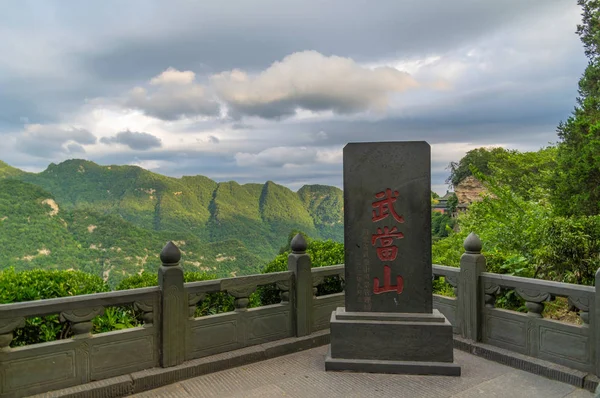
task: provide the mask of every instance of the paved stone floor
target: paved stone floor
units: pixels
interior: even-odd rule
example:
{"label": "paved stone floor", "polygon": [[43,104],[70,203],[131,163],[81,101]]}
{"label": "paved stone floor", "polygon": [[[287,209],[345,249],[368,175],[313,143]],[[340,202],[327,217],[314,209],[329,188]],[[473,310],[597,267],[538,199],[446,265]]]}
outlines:
{"label": "paved stone floor", "polygon": [[462,366],[462,377],[392,375],[338,372],[324,372],[324,362],[327,346],[309,350],[194,378],[147,392],[133,395],[139,397],[234,397],[245,398],[294,397],[298,398],[311,397],[319,398],[340,397],[374,397],[379,398],[390,397],[487,397],[543,397],[547,398],[562,397],[576,398],[593,397],[593,394],[564,383],[551,380],[480,358],[455,349],[455,361]]}

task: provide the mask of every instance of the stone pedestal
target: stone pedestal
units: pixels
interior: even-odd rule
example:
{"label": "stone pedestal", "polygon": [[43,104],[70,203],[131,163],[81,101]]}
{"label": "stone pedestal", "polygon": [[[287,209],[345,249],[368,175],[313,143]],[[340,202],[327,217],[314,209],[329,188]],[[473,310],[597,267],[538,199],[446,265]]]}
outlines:
{"label": "stone pedestal", "polygon": [[330,326],[331,330],[331,345],[325,361],[326,370],[383,373],[460,376],[460,366],[453,362],[453,337],[452,326],[438,310],[433,310],[432,314],[422,313],[356,312],[347,312],[341,307],[332,313]]}

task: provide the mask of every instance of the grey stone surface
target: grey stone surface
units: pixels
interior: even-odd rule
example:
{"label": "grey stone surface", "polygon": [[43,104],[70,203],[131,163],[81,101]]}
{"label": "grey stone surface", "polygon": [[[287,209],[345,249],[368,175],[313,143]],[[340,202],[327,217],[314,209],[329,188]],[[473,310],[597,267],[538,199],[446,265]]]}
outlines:
{"label": "grey stone surface", "polygon": [[[518,397],[542,397],[546,398],[557,397],[564,397],[574,392],[573,387],[567,384],[561,383],[556,381],[546,380],[546,382],[540,383],[539,377],[529,373],[515,370],[478,385],[456,395],[456,397],[464,398],[477,397]],[[580,391],[586,393],[590,396],[590,392]]]}
{"label": "grey stone surface", "polygon": [[[426,313],[432,312],[432,300],[430,170],[430,146],[425,142],[380,142],[376,143],[351,143],[345,146],[343,153],[344,181],[345,272],[346,282],[346,307],[348,311]],[[380,286],[387,291],[374,294],[376,278]],[[392,287],[404,284],[401,293]],[[385,267],[389,267],[389,273],[385,274]],[[383,253],[384,247],[391,251]]]}
{"label": "grey stone surface", "polygon": [[[300,391],[299,396],[341,396],[341,392],[347,392],[346,396],[355,397],[366,396],[362,389],[365,380],[370,383],[377,382],[373,389],[384,396],[392,396],[399,387],[408,397],[429,396],[450,396],[466,390],[482,382],[515,370],[495,361],[499,361],[554,380],[560,380],[593,390],[598,380],[593,376],[587,376],[583,380],[583,373],[541,360],[517,355],[512,362],[509,351],[455,337],[455,347],[465,351],[454,350],[455,362],[461,366],[461,377],[392,375],[368,373],[330,372],[323,377],[325,349],[321,347],[329,342],[329,332],[323,331],[301,338],[291,338],[186,362],[176,367],[149,369],[131,374],[49,393],[39,396],[66,397],[118,397],[132,390],[136,393],[149,390],[148,396],[241,396],[245,390],[259,390],[275,382],[290,397],[292,391]],[[583,391],[573,388],[574,396],[592,396]],[[222,386],[222,377],[234,382],[234,386]],[[311,375],[320,378],[325,385],[316,384]],[[243,377],[255,377],[259,380],[244,381]],[[539,377],[539,383],[545,383],[550,379]],[[269,361],[282,355],[287,355],[279,360]],[[240,374],[225,370],[236,369]],[[466,353],[473,351],[478,357]],[[317,346],[322,348],[315,350],[309,349]],[[267,391],[276,391],[267,387]]]}
{"label": "grey stone surface", "polygon": [[486,269],[486,258],[480,253],[481,247],[481,243],[477,235],[471,233],[465,241],[464,246],[467,251],[461,256],[460,263],[460,275],[458,287],[458,302],[457,311],[458,329],[460,330],[462,337],[470,339],[474,341],[480,341],[482,334],[482,310],[484,298],[480,280],[480,276]]}
{"label": "grey stone surface", "polygon": [[365,321],[393,321],[416,322],[425,322],[444,323],[448,320],[435,308],[431,314],[393,313],[383,313],[361,312],[347,312],[344,307],[337,307],[335,313],[335,318],[340,321],[350,321],[354,320]]}
{"label": "grey stone surface", "polygon": [[453,327],[439,311],[433,312],[431,248],[430,162],[430,146],[425,142],[385,142],[381,143],[353,143],[346,146],[343,153],[344,174],[345,260],[345,308],[339,308],[331,315],[331,351],[326,360],[326,369],[391,373],[460,375],[460,367],[453,364]]}
{"label": "grey stone surface", "polygon": [[[418,322],[418,314],[411,314],[411,320],[388,320],[383,316],[378,318],[375,313],[364,313],[364,320],[359,318],[359,312],[355,314],[352,320],[341,320],[337,318],[337,313],[342,313],[344,309],[339,309],[333,313],[330,325],[331,335],[331,356],[333,360],[375,360],[405,362],[413,361],[422,362],[427,361],[453,363],[453,340],[452,325],[436,310],[436,315],[442,318],[443,322],[431,322],[432,317],[427,313],[424,317],[425,321]],[[339,361],[331,361],[336,362],[335,366],[326,368],[333,370],[342,370]],[[347,361],[351,369],[346,370],[356,370],[357,368],[353,361]],[[407,366],[398,366],[398,371]]]}
{"label": "grey stone surface", "polygon": [[174,366],[182,363],[185,359],[186,342],[187,338],[186,327],[186,323],[188,316],[188,301],[184,286],[183,268],[179,264],[182,255],[173,242],[168,242],[161,252],[160,256],[163,263],[159,269],[158,276],[159,288],[161,292],[160,318],[162,323],[161,325],[160,344],[160,360],[161,366],[165,367]]}
{"label": "grey stone surface", "polygon": [[305,253],[306,243],[301,234],[297,234],[293,241],[293,250],[288,257],[288,270],[294,273],[296,282],[294,292],[292,299],[293,311],[293,320],[295,335],[299,337],[309,335],[312,331],[312,320],[313,310],[312,306],[313,294],[312,286],[313,282],[311,270],[311,260],[309,255]]}
{"label": "grey stone surface", "polygon": [[337,359],[331,357],[331,346],[325,358],[325,369],[329,371],[349,371],[367,373],[384,373],[395,374],[418,375],[431,375],[460,376],[461,370],[460,366],[455,363],[450,362],[418,361],[402,361],[374,359],[351,359],[345,358]]}
{"label": "grey stone surface", "polygon": [[544,397],[575,397],[579,398],[593,397],[593,394],[575,387],[521,371],[459,351],[455,352],[456,361],[462,366],[462,377],[430,376],[338,372],[324,372],[324,363],[327,347],[319,347],[304,351],[183,381],[169,386],[135,395],[134,397],[280,397],[302,398],[309,397],[375,397],[379,398],[426,397],[453,397],[492,396],[517,398]]}

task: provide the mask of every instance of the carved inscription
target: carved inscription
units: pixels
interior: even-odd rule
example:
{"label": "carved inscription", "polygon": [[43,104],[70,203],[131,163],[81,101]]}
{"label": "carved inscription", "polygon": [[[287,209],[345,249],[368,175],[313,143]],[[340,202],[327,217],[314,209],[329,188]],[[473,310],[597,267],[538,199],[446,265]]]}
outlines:
{"label": "carved inscription", "polygon": [[[404,234],[398,230],[398,225],[386,225],[376,228],[376,233],[371,236],[371,245],[375,246],[378,259],[383,262],[389,263],[397,259],[398,251],[398,246],[395,245],[396,241],[404,238]],[[404,218],[396,212],[394,205],[399,195],[399,191],[392,191],[389,187],[383,191],[376,193],[375,196],[376,200],[372,204],[372,222],[375,223],[385,220],[391,215],[393,220],[399,223],[404,223]],[[389,292],[395,292],[401,295],[404,285],[404,278],[400,275],[392,276],[392,270],[389,264],[383,264],[383,270],[384,276],[382,281],[376,277],[373,280],[373,294],[379,294]]]}

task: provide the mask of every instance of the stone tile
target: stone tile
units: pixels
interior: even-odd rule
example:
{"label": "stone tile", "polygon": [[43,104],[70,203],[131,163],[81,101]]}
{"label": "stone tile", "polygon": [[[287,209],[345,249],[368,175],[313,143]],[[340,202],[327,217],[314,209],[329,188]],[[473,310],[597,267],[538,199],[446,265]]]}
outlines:
{"label": "stone tile", "polygon": [[487,381],[455,395],[452,397],[461,398],[484,397],[488,398],[493,397],[529,398],[527,397],[561,398],[575,391],[576,387],[519,370],[515,370]]}
{"label": "stone tile", "polygon": [[564,397],[567,398],[591,398],[595,397],[594,393],[588,391],[583,389],[576,389],[576,390],[569,394]]}
{"label": "stone tile", "polygon": [[295,398],[295,396],[291,395],[277,386],[271,384],[256,388],[251,390],[238,393],[233,395],[223,396],[225,398],[275,398],[284,397]]}
{"label": "stone tile", "polygon": [[192,397],[184,387],[180,383],[176,383],[171,385],[148,391],[132,395],[133,397],[156,398],[174,398],[179,397],[183,398],[188,397]]}
{"label": "stone tile", "polygon": [[591,393],[560,382],[554,381],[459,351],[455,351],[455,359],[462,367],[462,377],[396,375],[342,372],[325,372],[324,363],[327,347],[325,346],[267,360],[198,377],[137,395],[137,397],[226,397],[234,398],[253,397],[334,398],[339,397],[360,398],[364,397],[391,398],[496,397],[568,397],[575,398],[594,397]]}

